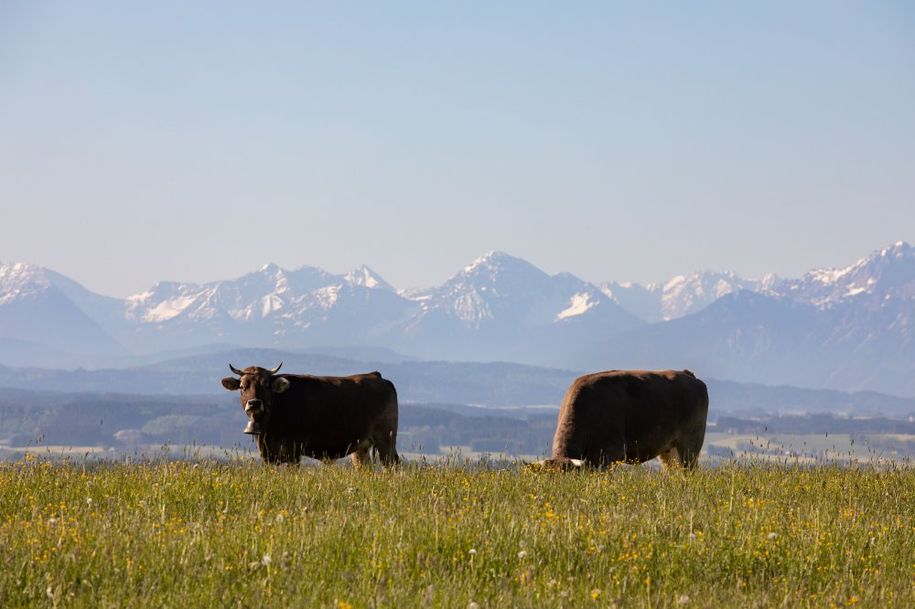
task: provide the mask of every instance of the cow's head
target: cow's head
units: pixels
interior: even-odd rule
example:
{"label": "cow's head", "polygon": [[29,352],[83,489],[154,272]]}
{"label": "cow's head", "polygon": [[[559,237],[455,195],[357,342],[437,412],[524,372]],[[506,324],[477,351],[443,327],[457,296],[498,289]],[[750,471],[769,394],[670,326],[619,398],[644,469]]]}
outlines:
{"label": "cow's head", "polygon": [[229,364],[230,370],[240,378],[228,377],[222,379],[222,386],[230,391],[240,390],[241,404],[249,420],[244,432],[248,434],[259,434],[268,428],[271,415],[274,405],[274,395],[285,392],[290,386],[290,380],[276,375],[283,363],[272,369],[266,369],[254,366],[240,370]]}

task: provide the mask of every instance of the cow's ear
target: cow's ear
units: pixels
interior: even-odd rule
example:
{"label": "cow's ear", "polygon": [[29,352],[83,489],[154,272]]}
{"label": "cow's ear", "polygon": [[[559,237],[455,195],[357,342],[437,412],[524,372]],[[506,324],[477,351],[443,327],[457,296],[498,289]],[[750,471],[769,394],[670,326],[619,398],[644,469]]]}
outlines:
{"label": "cow's ear", "polygon": [[276,377],[273,381],[273,393],[282,393],[288,390],[291,385],[290,381],[283,377]]}
{"label": "cow's ear", "polygon": [[231,391],[235,391],[239,389],[240,385],[240,379],[232,377],[226,377],[221,380],[222,386],[227,390]]}

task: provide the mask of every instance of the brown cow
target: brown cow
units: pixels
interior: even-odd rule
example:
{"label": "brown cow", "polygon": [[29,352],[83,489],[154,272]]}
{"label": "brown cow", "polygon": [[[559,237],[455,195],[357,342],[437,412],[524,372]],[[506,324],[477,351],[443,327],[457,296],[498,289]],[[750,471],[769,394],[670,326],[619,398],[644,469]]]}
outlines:
{"label": "brown cow", "polygon": [[398,405],[395,387],[378,372],[342,377],[276,374],[282,364],[271,370],[253,366],[240,371],[230,364],[230,370],[240,378],[228,377],[222,379],[222,385],[229,391],[241,390],[241,404],[250,419],[244,432],[254,435],[260,454],[265,461],[272,463],[298,463],[303,455],[318,459],[338,459],[350,454],[357,465],[370,462],[369,450],[375,449],[385,465],[393,465],[399,461],[396,446],[398,419]]}
{"label": "brown cow", "polygon": [[695,467],[704,439],[708,406],[707,386],[690,371],[622,371],[614,370],[581,376],[572,383],[561,406],[552,448],[552,458],[546,463],[563,467],[584,464],[600,466],[615,462],[641,463],[659,457],[665,467],[678,466]]}

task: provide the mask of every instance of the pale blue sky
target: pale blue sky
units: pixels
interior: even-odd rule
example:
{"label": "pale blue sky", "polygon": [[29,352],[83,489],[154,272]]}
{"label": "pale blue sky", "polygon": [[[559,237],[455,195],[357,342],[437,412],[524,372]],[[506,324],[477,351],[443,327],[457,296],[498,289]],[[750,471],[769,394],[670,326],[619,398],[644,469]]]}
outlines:
{"label": "pale blue sky", "polygon": [[488,249],[507,250],[551,272],[568,270],[588,280],[657,280],[698,268],[733,269],[744,275],[797,275],[814,266],[844,264],[895,240],[915,241],[915,4],[909,2],[583,3],[253,3],[229,6],[226,2],[0,2],[0,261],[29,261],[53,268],[104,294],[127,295],[162,279],[197,281],[233,277],[271,260],[289,268],[309,264],[340,273],[365,261],[400,288],[438,283]]}

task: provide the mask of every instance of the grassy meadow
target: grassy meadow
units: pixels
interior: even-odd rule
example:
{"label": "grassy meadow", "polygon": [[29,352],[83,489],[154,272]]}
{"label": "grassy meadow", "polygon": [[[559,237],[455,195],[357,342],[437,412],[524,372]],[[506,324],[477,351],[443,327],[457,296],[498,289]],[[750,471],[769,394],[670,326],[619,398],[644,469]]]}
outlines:
{"label": "grassy meadow", "polygon": [[245,460],[233,462],[57,463],[30,457],[0,466],[0,607],[305,607],[309,608],[440,607],[915,607],[915,469],[909,467],[733,465],[687,473],[624,466],[598,472],[534,473],[517,464],[502,469],[455,459],[436,465],[410,463],[394,471],[355,470],[347,466],[276,468]]}

